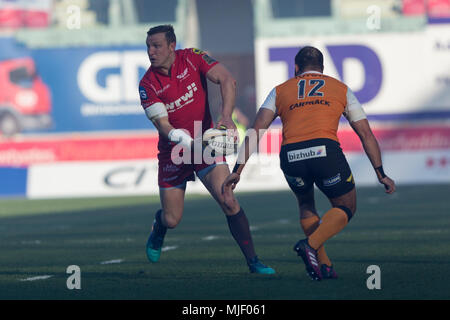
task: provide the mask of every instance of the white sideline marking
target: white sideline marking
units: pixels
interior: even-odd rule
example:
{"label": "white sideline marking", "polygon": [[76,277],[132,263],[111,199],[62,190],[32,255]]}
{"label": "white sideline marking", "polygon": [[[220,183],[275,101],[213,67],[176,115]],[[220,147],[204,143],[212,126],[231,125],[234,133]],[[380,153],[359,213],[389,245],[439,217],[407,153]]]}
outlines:
{"label": "white sideline marking", "polygon": [[260,229],[260,227],[255,226],[251,226],[249,227],[250,231],[255,231]]}
{"label": "white sideline marking", "polygon": [[209,241],[218,239],[219,237],[214,235],[210,235],[210,236],[203,237],[202,240]]}
{"label": "white sideline marking", "polygon": [[113,259],[115,260],[110,260],[101,262],[99,263],[103,265],[108,264],[116,264],[120,263],[124,261],[123,259]]}
{"label": "white sideline marking", "polygon": [[23,279],[19,279],[19,281],[30,281],[43,280],[53,277],[53,275],[42,275],[44,276],[39,276],[31,277]]}
{"label": "white sideline marking", "polygon": [[282,224],[287,224],[291,221],[287,219],[281,219],[276,221],[279,223]]}
{"label": "white sideline marking", "polygon": [[176,249],[177,248],[179,247],[176,246],[164,246],[166,247],[162,247],[161,251],[163,252]]}

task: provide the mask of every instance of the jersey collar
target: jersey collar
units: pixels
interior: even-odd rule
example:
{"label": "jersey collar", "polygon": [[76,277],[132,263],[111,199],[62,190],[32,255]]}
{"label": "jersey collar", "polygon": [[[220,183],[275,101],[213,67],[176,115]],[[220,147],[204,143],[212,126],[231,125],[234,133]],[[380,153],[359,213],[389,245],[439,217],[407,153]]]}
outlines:
{"label": "jersey collar", "polygon": [[312,70],[310,71],[306,71],[299,75],[300,76],[302,76],[309,73],[322,74],[321,72]]}

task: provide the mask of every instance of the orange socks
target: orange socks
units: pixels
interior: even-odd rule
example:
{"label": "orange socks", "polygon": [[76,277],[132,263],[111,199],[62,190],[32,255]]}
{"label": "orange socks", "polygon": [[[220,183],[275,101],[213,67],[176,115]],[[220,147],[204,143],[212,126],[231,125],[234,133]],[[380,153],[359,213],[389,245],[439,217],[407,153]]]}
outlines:
{"label": "orange socks", "polygon": [[[318,228],[320,221],[319,217],[316,215],[314,215],[308,218],[300,219],[300,224],[306,236],[308,237]],[[322,245],[317,249],[317,253],[318,259],[320,264],[325,264],[329,266],[333,266],[328,256],[327,255],[323,245]]]}
{"label": "orange socks", "polygon": [[323,243],[338,233],[347,225],[348,221],[348,217],[346,211],[340,208],[333,207],[322,216],[322,222],[312,234],[308,238],[309,245],[313,248],[317,250],[323,245]]}

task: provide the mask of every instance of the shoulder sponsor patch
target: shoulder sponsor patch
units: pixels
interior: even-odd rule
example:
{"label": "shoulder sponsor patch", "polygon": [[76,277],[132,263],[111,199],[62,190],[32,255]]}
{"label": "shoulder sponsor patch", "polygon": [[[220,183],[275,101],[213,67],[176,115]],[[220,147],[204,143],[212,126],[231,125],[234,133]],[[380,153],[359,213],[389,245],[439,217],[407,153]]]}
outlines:
{"label": "shoulder sponsor patch", "polygon": [[139,87],[139,93],[141,100],[147,100],[148,98],[147,92],[146,91],[144,87],[140,86]]}
{"label": "shoulder sponsor patch", "polygon": [[192,52],[196,54],[200,54],[199,55],[204,53],[205,52],[201,50],[196,48],[192,48]]}
{"label": "shoulder sponsor patch", "polygon": [[208,65],[214,64],[213,63],[217,61],[209,56],[210,55],[204,54],[202,57]]}

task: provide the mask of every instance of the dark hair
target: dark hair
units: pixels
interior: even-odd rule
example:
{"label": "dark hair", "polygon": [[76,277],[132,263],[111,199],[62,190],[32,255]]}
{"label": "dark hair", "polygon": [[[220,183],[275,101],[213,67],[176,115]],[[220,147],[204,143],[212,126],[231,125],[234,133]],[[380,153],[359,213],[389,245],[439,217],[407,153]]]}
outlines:
{"label": "dark hair", "polygon": [[304,71],[306,67],[318,68],[323,69],[323,55],[320,50],[314,47],[310,46],[305,46],[307,47],[304,47],[300,50],[299,51],[295,57],[295,64],[299,67],[299,71],[300,73]]}
{"label": "dark hair", "polygon": [[150,28],[149,31],[148,29],[147,35],[150,36],[154,34],[161,33],[165,33],[165,36],[168,44],[175,42],[176,42],[176,37],[173,26],[171,25],[161,25]]}

